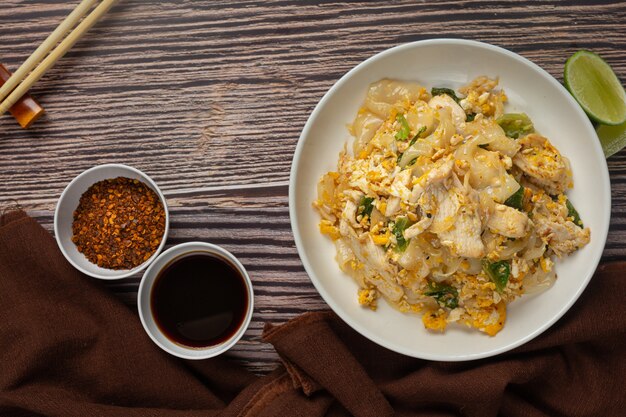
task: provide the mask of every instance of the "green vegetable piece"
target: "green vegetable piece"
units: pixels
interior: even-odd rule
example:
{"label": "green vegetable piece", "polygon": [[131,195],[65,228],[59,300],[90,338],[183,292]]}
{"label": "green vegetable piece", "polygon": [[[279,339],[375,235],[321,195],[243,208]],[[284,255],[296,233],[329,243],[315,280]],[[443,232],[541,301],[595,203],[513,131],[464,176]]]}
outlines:
{"label": "green vegetable piece", "polygon": [[405,239],[403,235],[404,230],[412,224],[406,217],[401,217],[396,220],[392,229],[392,232],[396,238],[397,244],[397,249],[400,251],[405,251],[410,241]]}
{"label": "green vegetable piece", "polygon": [[466,115],[466,120],[467,122],[471,122],[475,120],[476,114],[474,113],[470,113]]}
{"label": "green vegetable piece", "polygon": [[513,208],[523,211],[523,199],[525,191],[524,192],[524,187],[520,185],[519,189],[507,199],[504,203],[506,205]]}
{"label": "green vegetable piece", "polygon": [[396,133],[395,138],[399,140],[406,140],[409,138],[410,132],[410,128],[406,119],[403,114],[399,114],[396,116],[396,120],[400,123],[400,130]]}
{"label": "green vegetable piece", "polygon": [[498,292],[502,292],[506,286],[510,275],[510,264],[506,261],[500,261],[491,263],[487,260],[483,260],[482,265],[484,271],[487,275],[495,284]]}
{"label": "green vegetable piece", "polygon": [[427,129],[427,127],[426,126],[422,126],[417,132],[416,134],[410,142],[409,145],[409,147],[413,145]]}
{"label": "green vegetable piece", "polygon": [[406,164],[402,165],[401,164],[402,160],[406,154],[406,150],[403,154],[400,154],[397,160],[397,164],[401,166],[403,168],[405,168],[413,164],[417,161],[418,157],[416,157],[408,161]]}
{"label": "green vegetable piece", "polygon": [[434,297],[441,307],[446,307],[452,309],[458,307],[458,293],[457,289],[452,286],[444,284],[439,283],[429,282],[429,289],[423,294]]}
{"label": "green vegetable piece", "polygon": [[460,100],[457,96],[455,91],[451,89],[447,88],[439,87],[433,87],[431,90],[431,94],[433,97],[435,96],[444,94],[449,96],[454,99],[455,102],[459,104]]}
{"label": "green vegetable piece", "polygon": [[371,213],[373,209],[373,204],[374,198],[370,197],[363,197],[360,202],[357,211],[357,216],[360,215],[371,217]]}
{"label": "green vegetable piece", "polygon": [[[411,147],[419,138],[420,140],[420,135],[424,133],[427,129],[427,127],[426,126],[422,126],[417,132],[415,136],[413,138],[409,143],[409,147]],[[402,158],[403,154],[404,153],[399,153],[397,159],[397,163],[399,164]],[[415,160],[412,160],[409,164],[409,165],[415,162]]]}
{"label": "green vegetable piece", "polygon": [[575,208],[569,200],[568,198],[566,201],[566,206],[568,210],[568,212],[567,216],[569,217],[573,217],[573,222],[582,229],[584,226],[579,214]]}
{"label": "green vegetable piece", "polygon": [[530,133],[534,132],[534,127],[532,122],[528,116],[524,113],[508,113],[499,117],[496,121],[502,128],[505,132],[506,136],[515,139]]}

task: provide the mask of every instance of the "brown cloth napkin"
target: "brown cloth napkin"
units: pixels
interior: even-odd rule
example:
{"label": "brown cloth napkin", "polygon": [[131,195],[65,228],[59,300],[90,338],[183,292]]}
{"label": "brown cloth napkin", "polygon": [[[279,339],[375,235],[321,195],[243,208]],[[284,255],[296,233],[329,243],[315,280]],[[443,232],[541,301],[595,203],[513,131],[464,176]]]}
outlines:
{"label": "brown cloth napkin", "polygon": [[459,363],[428,362],[396,354],[367,341],[330,313],[308,313],[280,326],[266,325],[263,339],[274,346],[285,363],[268,376],[256,377],[223,356],[205,361],[181,361],[166,354],[153,344],[143,330],[137,316],[97,282],[78,273],[64,260],[51,236],[24,212],[11,212],[0,218],[0,416],[126,416],[313,417],[332,416],[380,417],[401,416],[626,416],[626,263],[605,265],[598,271],[580,300],[556,325],[535,340],[511,352],[489,359]]}

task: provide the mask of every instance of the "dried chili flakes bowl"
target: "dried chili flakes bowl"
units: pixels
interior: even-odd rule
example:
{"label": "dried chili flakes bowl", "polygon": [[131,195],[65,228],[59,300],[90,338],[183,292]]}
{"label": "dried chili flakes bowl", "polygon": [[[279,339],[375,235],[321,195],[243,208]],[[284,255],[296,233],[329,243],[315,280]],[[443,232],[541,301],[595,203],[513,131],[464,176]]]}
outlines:
{"label": "dried chili flakes bowl", "polygon": [[54,229],[56,240],[61,251],[66,258],[75,268],[88,275],[99,279],[112,280],[128,277],[145,269],[158,255],[163,250],[169,229],[169,214],[164,196],[154,181],[144,173],[134,168],[120,164],[107,164],[93,167],[80,174],[65,188],[58,201],[54,218]]}

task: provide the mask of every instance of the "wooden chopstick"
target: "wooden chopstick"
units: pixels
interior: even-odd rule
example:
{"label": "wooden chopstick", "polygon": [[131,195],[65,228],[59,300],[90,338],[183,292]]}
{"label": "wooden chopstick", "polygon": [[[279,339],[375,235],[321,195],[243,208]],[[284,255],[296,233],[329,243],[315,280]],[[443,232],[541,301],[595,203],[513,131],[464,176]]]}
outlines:
{"label": "wooden chopstick", "polygon": [[59,25],[32,54],[13,74],[10,79],[6,81],[4,85],[0,87],[0,103],[26,76],[49,52],[87,13],[98,0],[83,0]]}
{"label": "wooden chopstick", "polygon": [[[48,70],[62,57],[68,52],[71,48],[97,21],[101,19],[104,15],[118,0],[103,0],[99,5],[72,30],[46,58],[24,79],[15,88],[0,104],[0,115],[2,115],[30,89],[43,75]],[[83,2],[78,7],[83,6]]]}

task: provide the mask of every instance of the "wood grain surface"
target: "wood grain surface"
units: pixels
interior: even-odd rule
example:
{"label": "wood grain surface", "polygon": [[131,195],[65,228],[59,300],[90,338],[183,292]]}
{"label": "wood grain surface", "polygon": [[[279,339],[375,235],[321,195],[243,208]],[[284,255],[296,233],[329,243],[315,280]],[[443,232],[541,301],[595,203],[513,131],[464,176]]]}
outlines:
{"label": "wood grain surface", "polygon": [[[271,371],[278,359],[272,348],[259,339],[264,322],[282,322],[303,312],[328,308],[310,283],[295,249],[288,213],[288,184],[291,159],[302,127],[319,99],[346,71],[373,54],[402,43],[438,37],[452,37],[480,40],[507,48],[534,61],[561,81],[564,61],[578,49],[590,49],[604,56],[622,80],[626,80],[626,2],[601,1],[447,1],[357,2],[146,0],[123,0],[31,90],[49,113],[30,129],[22,130],[8,115],[0,119],[0,209],[20,205],[51,231],[55,202],[66,184],[81,171],[97,164],[113,162],[130,164],[146,172],[162,187],[171,209],[171,245],[194,239],[221,244],[241,259],[255,282],[256,304],[252,325],[242,341],[228,353],[257,373]],[[79,1],[0,0],[0,60],[14,71]],[[609,159],[613,196],[612,221],[604,260],[626,258],[626,150]],[[139,276],[108,285],[129,305],[134,305]]]}

